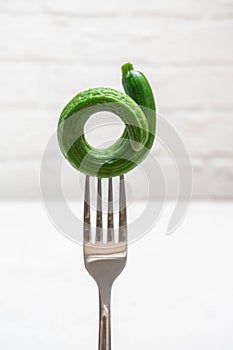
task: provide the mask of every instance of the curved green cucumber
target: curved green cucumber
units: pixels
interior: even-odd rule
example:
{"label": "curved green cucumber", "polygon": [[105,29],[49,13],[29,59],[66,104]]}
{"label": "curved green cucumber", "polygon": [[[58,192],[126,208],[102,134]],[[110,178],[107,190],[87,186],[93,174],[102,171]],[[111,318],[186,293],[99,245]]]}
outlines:
{"label": "curved green cucumber", "polygon": [[[121,175],[131,170],[143,160],[152,146],[155,134],[155,121],[156,117],[154,97],[150,86],[145,76],[133,68],[132,64],[128,63],[122,66],[122,81],[126,94],[111,88],[95,88],[83,91],[77,95],[66,105],[61,114],[59,119],[57,131],[58,140],[60,148],[64,156],[71,164],[75,168],[87,175],[101,177],[112,177]],[[96,113],[102,111],[108,111],[117,114],[125,124],[125,128],[120,138],[112,145],[105,149],[94,149],[86,140],[84,134],[84,126],[89,117]]]}

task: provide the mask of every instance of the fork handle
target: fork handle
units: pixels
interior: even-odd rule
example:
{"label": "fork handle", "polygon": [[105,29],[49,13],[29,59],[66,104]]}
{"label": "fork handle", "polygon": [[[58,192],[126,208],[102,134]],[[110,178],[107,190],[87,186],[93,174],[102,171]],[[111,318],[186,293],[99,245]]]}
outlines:
{"label": "fork handle", "polygon": [[107,287],[109,288],[99,288],[99,299],[100,307],[99,334],[99,350],[111,350],[111,324],[110,309],[111,291],[111,287]]}

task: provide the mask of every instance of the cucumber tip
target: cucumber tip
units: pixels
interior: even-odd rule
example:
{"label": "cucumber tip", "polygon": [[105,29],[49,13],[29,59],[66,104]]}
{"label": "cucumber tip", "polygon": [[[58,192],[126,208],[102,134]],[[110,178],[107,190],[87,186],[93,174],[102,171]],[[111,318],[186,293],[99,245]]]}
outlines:
{"label": "cucumber tip", "polygon": [[128,73],[130,71],[134,69],[133,64],[129,62],[127,63],[126,63],[121,66],[122,74],[124,75]]}

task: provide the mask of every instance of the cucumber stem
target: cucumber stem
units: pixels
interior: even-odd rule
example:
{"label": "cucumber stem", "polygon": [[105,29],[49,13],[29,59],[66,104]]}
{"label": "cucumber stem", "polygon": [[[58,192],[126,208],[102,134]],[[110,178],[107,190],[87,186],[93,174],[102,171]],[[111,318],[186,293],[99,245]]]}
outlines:
{"label": "cucumber stem", "polygon": [[122,64],[121,71],[122,69],[122,74],[125,75],[130,71],[134,69],[133,64],[129,62],[127,63],[123,65]]}

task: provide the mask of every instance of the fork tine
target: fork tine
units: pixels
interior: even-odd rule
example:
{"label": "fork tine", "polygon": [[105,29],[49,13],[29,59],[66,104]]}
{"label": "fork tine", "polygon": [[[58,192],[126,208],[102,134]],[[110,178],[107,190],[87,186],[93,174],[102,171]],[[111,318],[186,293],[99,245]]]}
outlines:
{"label": "fork tine", "polygon": [[89,242],[91,239],[91,235],[90,216],[90,183],[89,176],[86,176],[85,186],[84,203],[84,242]]}
{"label": "fork tine", "polygon": [[98,183],[97,188],[98,186],[97,193],[97,204],[96,221],[96,242],[100,242],[103,241],[103,236],[102,219],[102,191],[101,178],[98,178]]}
{"label": "fork tine", "polygon": [[120,184],[119,207],[119,242],[125,242],[127,238],[127,222],[126,205],[126,201],[125,186],[124,177],[122,174],[120,177]]}
{"label": "fork tine", "polygon": [[109,178],[108,187],[108,215],[107,232],[107,242],[113,242],[114,238],[114,224],[113,207],[113,193],[112,182],[112,178]]}

